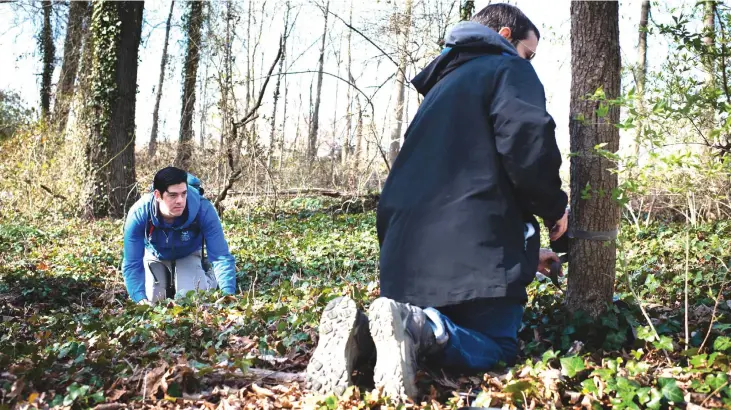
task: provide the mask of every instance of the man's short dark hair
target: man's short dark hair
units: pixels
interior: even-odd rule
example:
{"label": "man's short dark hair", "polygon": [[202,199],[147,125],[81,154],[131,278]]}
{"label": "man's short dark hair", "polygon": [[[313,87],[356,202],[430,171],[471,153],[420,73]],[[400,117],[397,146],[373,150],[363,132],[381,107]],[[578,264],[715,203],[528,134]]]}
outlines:
{"label": "man's short dark hair", "polygon": [[170,186],[182,183],[187,183],[187,172],[181,169],[171,166],[158,170],[154,178],[153,185],[154,190],[158,190],[162,196]]}
{"label": "man's short dark hair", "polygon": [[473,16],[471,20],[488,27],[495,31],[499,31],[502,27],[506,27],[510,28],[512,33],[511,38],[516,41],[525,40],[528,36],[530,31],[535,32],[536,38],[540,40],[540,33],[536,26],[525,15],[518,7],[503,3],[489,4]]}

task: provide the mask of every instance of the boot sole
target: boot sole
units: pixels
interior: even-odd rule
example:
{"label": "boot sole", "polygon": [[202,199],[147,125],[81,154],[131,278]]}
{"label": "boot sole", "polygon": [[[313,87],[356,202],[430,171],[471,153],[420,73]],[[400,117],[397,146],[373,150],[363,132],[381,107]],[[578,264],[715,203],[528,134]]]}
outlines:
{"label": "boot sole", "polygon": [[351,378],[356,357],[355,334],[357,329],[356,324],[358,311],[354,301],[347,297],[340,297],[329,302],[322,314],[319,329],[319,342],[306,369],[306,388],[320,394],[327,394],[333,392],[341,396],[352,383]]}
{"label": "boot sole", "polygon": [[370,331],[375,344],[377,357],[374,374],[374,380],[376,388],[383,388],[383,393],[394,399],[401,399],[405,396],[415,400],[418,394],[418,388],[415,382],[417,364],[414,360],[415,355],[413,343],[404,326],[405,321],[401,309],[394,301],[384,298],[379,298],[372,303],[368,314]]}

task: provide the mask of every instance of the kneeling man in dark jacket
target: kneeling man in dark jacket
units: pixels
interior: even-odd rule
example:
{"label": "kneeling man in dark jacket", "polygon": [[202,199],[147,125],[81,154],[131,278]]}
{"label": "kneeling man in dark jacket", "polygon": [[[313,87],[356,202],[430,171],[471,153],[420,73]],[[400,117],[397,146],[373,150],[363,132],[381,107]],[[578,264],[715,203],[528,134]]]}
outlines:
{"label": "kneeling man in dark jacket", "polygon": [[499,362],[514,363],[518,350],[517,336],[527,296],[526,286],[557,257],[552,252],[540,250],[538,215],[551,227],[551,240],[557,240],[566,230],[567,195],[562,191],[559,170],[562,161],[554,135],[555,123],[546,110],[545,92],[531,64],[540,37],[537,28],[518,8],[504,4],[489,5],[468,21],[456,25],[447,37],[445,51],[412,80],[413,86],[425,97],[405,135],[405,141],[384,186],[377,211],[377,227],[380,245],[380,298],[372,303],[367,319],[349,298],[338,298],[328,305],[321,320],[319,344],[308,367],[308,385],[314,390],[342,392],[349,383],[355,361],[376,346],[375,384],[391,396],[417,397],[415,378],[418,357],[426,357],[432,363],[465,371],[486,371]]}

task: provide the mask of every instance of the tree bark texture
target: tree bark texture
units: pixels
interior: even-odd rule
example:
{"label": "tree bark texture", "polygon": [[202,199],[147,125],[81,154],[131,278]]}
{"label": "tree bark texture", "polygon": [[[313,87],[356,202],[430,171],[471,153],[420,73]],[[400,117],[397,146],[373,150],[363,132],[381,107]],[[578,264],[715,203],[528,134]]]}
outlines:
{"label": "tree bark texture", "polygon": [[399,62],[398,71],[396,77],[396,105],[393,120],[394,124],[392,129],[389,153],[389,161],[392,166],[400,150],[400,146],[404,113],[404,97],[406,78],[405,70],[406,71],[408,46],[412,15],[412,0],[406,0],[405,10],[400,19],[399,29],[402,35],[399,50]]}
{"label": "tree bark texture", "polygon": [[[642,112],[644,105],[645,88],[647,69],[647,37],[648,23],[651,5],[649,0],[643,0],[641,6],[641,14],[638,32],[639,36],[638,45],[638,61],[636,69],[636,76],[638,109]],[[640,139],[642,134],[642,128],[641,124],[637,124],[635,142],[635,156],[639,157],[641,143]]]}
{"label": "tree bark texture", "polygon": [[715,66],[714,62],[713,51],[715,44],[715,17],[717,2],[712,0],[706,0],[704,4],[704,26],[703,31],[704,33],[703,42],[707,49],[707,55],[703,57],[703,62],[706,72],[706,85],[709,87],[713,87],[715,82]]}
{"label": "tree bark texture", "polygon": [[311,117],[310,126],[308,137],[308,143],[307,156],[309,161],[313,162],[317,155],[317,144],[319,128],[319,113],[321,98],[325,49],[329,11],[329,0],[328,0],[325,7],[324,14],[324,26],[318,64],[318,70],[316,91],[316,95],[314,104],[313,113]]}
{"label": "tree bark texture", "polygon": [[160,67],[160,71],[157,90],[156,91],[156,97],[153,111],[152,126],[148,149],[148,156],[153,157],[156,152],[158,135],[159,119],[159,112],[160,104],[164,82],[166,69],[168,58],[168,53],[169,37],[175,1],[173,0],[170,4],[169,12],[166,24],[165,38],[163,48]]}
{"label": "tree bark texture", "polygon": [[[605,116],[600,113],[605,102],[588,100],[586,95],[593,95],[601,88],[609,100],[620,96],[620,72],[621,68],[618,21],[618,3],[614,1],[571,2],[571,29],[572,75],[570,111],[571,181],[571,207],[569,223],[569,233],[573,230],[595,232],[614,231],[619,225],[619,206],[611,197],[617,188],[617,176],[608,170],[616,165],[595,153],[595,145],[606,143],[605,150],[615,153],[619,148],[619,133],[615,125],[619,119],[619,106],[610,107]],[[603,312],[612,299],[615,278],[616,242],[570,238],[569,243],[569,262],[570,272],[567,294],[567,306],[573,310],[583,310],[595,317]]]}
{"label": "tree bark texture", "polygon": [[460,7],[460,21],[469,21],[471,18],[475,8],[474,0],[462,0]]}
{"label": "tree bark texture", "polygon": [[58,131],[63,132],[66,127],[71,104],[74,94],[78,70],[80,64],[82,52],[84,35],[87,29],[89,12],[90,6],[88,1],[72,1],[69,5],[69,9],[67,27],[64,43],[63,58],[56,95],[54,106],[54,121],[56,122]]}
{"label": "tree bark texture", "polygon": [[[277,107],[280,94],[280,89],[284,65],[285,56],[284,53],[279,62],[279,71],[274,92],[274,98],[270,126],[271,127],[270,136],[269,147],[267,155],[267,166],[271,171],[276,137],[276,121]],[[283,34],[280,38],[280,47],[286,52],[286,36]],[[285,17],[285,32],[287,28],[287,17]],[[286,14],[289,15],[289,8]]]}
{"label": "tree bark texture", "polygon": [[143,18],[144,2],[124,2],[102,1],[94,3],[92,26],[94,47],[91,86],[92,101],[87,121],[91,127],[91,135],[87,147],[89,170],[87,195],[85,203],[85,213],[87,217],[122,217],[137,198],[135,166],[135,116],[137,85],[138,54]]}
{"label": "tree bark texture", "polygon": [[193,136],[193,115],[196,96],[195,97],[196,87],[197,73],[200,57],[200,49],[203,1],[190,1],[190,9],[186,23],[187,29],[187,48],[184,68],[183,87],[179,142],[177,154],[175,162],[178,167],[187,170],[191,170],[191,164]]}
{"label": "tree bark texture", "polygon": [[48,121],[50,113],[51,90],[52,86],[52,78],[54,69],[55,47],[53,37],[51,22],[51,18],[53,5],[52,1],[42,1],[43,21],[39,38],[39,47],[41,52],[43,69],[42,69],[40,93],[41,107],[41,116],[44,121]]}
{"label": "tree bark texture", "polygon": [[[341,164],[344,169],[346,167],[350,151],[352,130],[353,107],[352,94],[352,85],[354,82],[352,74],[352,30],[350,28],[347,32],[347,71],[348,75],[347,78],[349,83],[347,88],[346,99],[347,106],[346,121],[346,130],[343,134],[343,138],[341,152]],[[353,0],[350,1],[349,20],[349,25],[352,26],[353,6]]]}

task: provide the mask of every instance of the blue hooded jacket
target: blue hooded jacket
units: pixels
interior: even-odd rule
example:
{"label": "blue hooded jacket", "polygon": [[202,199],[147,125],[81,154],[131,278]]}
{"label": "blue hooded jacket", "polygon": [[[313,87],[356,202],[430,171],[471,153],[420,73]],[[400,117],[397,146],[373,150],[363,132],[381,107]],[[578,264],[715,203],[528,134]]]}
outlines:
{"label": "blue hooded jacket", "polygon": [[204,237],[208,259],[212,264],[218,284],[224,293],[233,294],[236,288],[236,271],[234,258],[230,253],[217,212],[209,200],[201,196],[196,188],[199,184],[198,179],[189,174],[186,207],[182,215],[171,224],[166,223],[159,213],[157,203],[152,192],[145,194],[129,209],[124,228],[124,256],[122,268],[127,290],[132,300],[136,302],[146,298],[145,289],[145,272],[143,264],[143,257],[146,250],[162,260],[181,259],[201,249]]}

